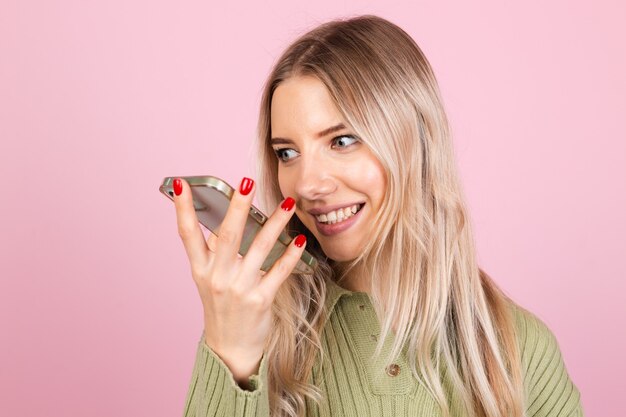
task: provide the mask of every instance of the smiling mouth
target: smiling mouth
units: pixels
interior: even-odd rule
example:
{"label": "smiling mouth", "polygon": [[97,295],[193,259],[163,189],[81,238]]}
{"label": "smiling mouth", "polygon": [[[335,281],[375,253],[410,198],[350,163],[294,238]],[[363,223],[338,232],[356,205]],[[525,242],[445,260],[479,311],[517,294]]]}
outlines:
{"label": "smiling mouth", "polygon": [[324,214],[318,215],[313,216],[319,224],[329,225],[333,224],[340,223],[349,219],[355,215],[364,207],[365,203],[361,203],[350,206]]}

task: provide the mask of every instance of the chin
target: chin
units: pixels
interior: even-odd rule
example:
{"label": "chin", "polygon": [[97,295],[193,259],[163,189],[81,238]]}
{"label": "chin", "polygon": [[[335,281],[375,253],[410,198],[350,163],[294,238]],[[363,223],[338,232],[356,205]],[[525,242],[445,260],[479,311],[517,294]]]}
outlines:
{"label": "chin", "polygon": [[355,248],[349,248],[341,247],[343,248],[332,247],[328,247],[328,245],[322,245],[322,249],[328,258],[329,258],[336,262],[348,262],[358,257],[359,253]]}

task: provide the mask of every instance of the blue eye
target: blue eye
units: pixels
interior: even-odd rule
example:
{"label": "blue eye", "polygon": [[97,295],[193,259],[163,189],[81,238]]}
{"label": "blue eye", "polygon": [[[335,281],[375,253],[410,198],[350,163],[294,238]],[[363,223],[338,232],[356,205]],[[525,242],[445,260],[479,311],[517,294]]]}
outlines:
{"label": "blue eye", "polygon": [[346,139],[348,139],[348,143],[351,139],[353,142],[351,143],[346,144],[348,145],[341,146],[339,146],[343,148],[349,146],[355,142],[359,142],[357,138],[351,135],[343,135],[337,137],[333,139],[333,142],[338,143],[346,143]]}
{"label": "blue eye", "polygon": [[290,148],[278,148],[280,149],[275,149],[274,151],[278,159],[283,162],[288,162],[289,159],[285,159],[284,154],[289,152],[290,151],[296,152],[292,149]]}
{"label": "blue eye", "polygon": [[[336,137],[331,140],[332,146],[334,148],[344,149],[349,147],[360,140],[356,137],[351,135],[342,135]],[[290,151],[296,154],[298,152],[291,148],[279,148],[273,150],[277,158],[283,163],[287,163],[293,158],[289,156]]]}

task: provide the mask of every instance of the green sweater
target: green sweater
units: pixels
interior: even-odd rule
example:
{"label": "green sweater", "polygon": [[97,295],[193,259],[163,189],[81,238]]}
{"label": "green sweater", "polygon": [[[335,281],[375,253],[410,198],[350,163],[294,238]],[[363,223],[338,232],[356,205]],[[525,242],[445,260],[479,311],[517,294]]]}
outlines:
{"label": "green sweater", "polygon": [[[330,314],[321,336],[323,347],[332,367],[324,367],[321,376],[324,399],[319,407],[307,398],[307,417],[358,417],[381,416],[390,417],[409,416],[432,417],[441,415],[439,407],[432,396],[411,374],[405,349],[399,359],[388,365],[382,362],[391,350],[393,336],[389,335],[379,360],[371,360],[380,326],[369,297],[366,293],[349,291],[329,281],[326,306]],[[547,326],[535,316],[515,308],[522,352],[524,382],[528,403],[527,416],[582,417],[583,413],[578,389],[568,376],[557,341]],[[251,391],[241,389],[234,380],[231,372],[219,357],[206,345],[203,333],[199,344],[183,416],[269,417],[269,411],[266,355],[262,358],[258,374],[250,377]],[[459,417],[464,415],[460,400],[454,396],[450,399],[452,416]],[[317,363],[312,370],[315,381],[320,379],[320,368]]]}

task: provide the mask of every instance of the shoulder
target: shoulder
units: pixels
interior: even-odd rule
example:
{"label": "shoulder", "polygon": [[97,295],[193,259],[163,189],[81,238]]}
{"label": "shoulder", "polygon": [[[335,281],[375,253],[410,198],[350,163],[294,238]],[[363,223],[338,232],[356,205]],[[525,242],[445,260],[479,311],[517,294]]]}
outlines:
{"label": "shoulder", "polygon": [[512,307],[521,359],[522,371],[527,400],[527,408],[531,416],[552,415],[582,415],[582,408],[580,404],[580,393],[568,374],[558,341],[555,335],[545,322],[531,312],[520,306],[514,305]]}
{"label": "shoulder", "polygon": [[534,351],[540,348],[543,350],[558,347],[558,343],[554,334],[547,324],[532,312],[518,305],[512,305],[513,316],[515,320],[515,326],[519,344],[522,349],[522,353],[525,351]]}
{"label": "shoulder", "polygon": [[544,321],[540,319],[537,315],[518,305],[512,306],[515,323],[515,328],[523,366],[523,372],[525,379],[532,379],[539,372],[543,373],[547,370],[556,366],[562,366],[562,357],[557,339],[553,332]]}

